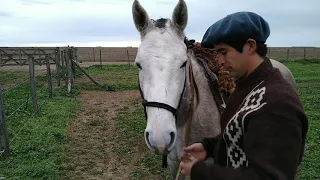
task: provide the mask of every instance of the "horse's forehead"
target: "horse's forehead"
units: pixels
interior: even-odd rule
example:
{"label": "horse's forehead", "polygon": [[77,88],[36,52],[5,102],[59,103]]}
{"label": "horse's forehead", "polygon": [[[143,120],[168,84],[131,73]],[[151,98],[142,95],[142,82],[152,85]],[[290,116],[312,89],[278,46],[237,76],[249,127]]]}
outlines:
{"label": "horse's forehead", "polygon": [[139,48],[139,58],[148,60],[153,59],[157,59],[161,60],[162,59],[166,61],[167,62],[173,60],[178,63],[181,59],[185,60],[187,57],[187,51],[185,46],[179,42],[173,43],[171,41],[167,41],[163,39],[159,40],[153,40],[153,39],[149,41],[142,42]]}
{"label": "horse's forehead", "polygon": [[156,29],[154,30],[149,32],[143,39],[139,48],[145,52],[153,52],[155,51],[161,53],[169,53],[173,55],[175,55],[183,53],[182,51],[186,52],[186,46],[182,40],[181,41],[180,37],[173,32],[168,29]]}

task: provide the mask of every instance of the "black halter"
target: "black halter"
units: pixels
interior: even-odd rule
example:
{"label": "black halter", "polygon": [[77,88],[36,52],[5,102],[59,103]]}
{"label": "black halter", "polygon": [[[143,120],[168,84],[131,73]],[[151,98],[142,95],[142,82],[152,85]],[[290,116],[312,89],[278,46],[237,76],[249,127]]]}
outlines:
{"label": "black halter", "polygon": [[[165,109],[171,112],[174,116],[177,122],[177,118],[179,114],[179,110],[178,112],[179,106],[176,108],[175,108],[167,104],[160,102],[149,101],[145,99],[142,91],[140,86],[139,77],[138,79],[139,89],[142,100],[142,104],[144,107],[145,118],[147,119],[147,115],[146,108],[147,106],[151,107],[155,107]],[[181,93],[179,102],[180,102],[182,97],[185,90],[185,83],[184,86],[182,93]],[[186,80],[185,78],[185,82],[186,84]]]}
{"label": "black halter", "polygon": [[[175,119],[175,123],[177,123],[177,118],[179,114],[178,109],[179,109],[179,105],[177,108],[175,108],[167,104],[160,102],[152,102],[145,99],[143,93],[141,89],[140,84],[139,78],[138,77],[138,82],[140,94],[142,99],[142,104],[144,107],[145,118],[147,119],[147,115],[146,108],[147,106],[151,107],[155,107],[165,109],[169,111],[174,115]],[[192,40],[188,41],[188,40],[185,36],[184,43],[186,44],[187,48],[187,50],[193,46],[193,43],[196,41]],[[162,160],[162,166],[163,168],[167,168],[167,155],[163,155]],[[186,81],[187,78],[185,78],[184,87],[182,93],[181,93],[179,102],[181,101],[184,91],[185,91]]]}

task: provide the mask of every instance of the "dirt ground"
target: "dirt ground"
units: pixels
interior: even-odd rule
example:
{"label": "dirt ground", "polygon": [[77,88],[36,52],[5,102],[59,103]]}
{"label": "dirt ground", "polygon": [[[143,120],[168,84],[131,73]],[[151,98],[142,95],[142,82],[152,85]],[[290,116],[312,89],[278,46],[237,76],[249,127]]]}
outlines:
{"label": "dirt ground", "polygon": [[68,129],[68,142],[66,148],[68,159],[70,163],[67,166],[67,175],[69,179],[74,180],[84,179],[88,180],[93,179],[97,180],[101,179],[106,180],[111,179],[120,180],[127,179],[132,167],[128,167],[123,161],[123,158],[119,157],[117,152],[119,148],[116,141],[117,134],[116,131],[116,123],[113,118],[117,115],[117,110],[121,108],[134,99],[139,97],[139,93],[136,89],[129,91],[114,92],[96,91],[82,91],[81,94],[83,106],[79,112],[77,119],[71,122]]}

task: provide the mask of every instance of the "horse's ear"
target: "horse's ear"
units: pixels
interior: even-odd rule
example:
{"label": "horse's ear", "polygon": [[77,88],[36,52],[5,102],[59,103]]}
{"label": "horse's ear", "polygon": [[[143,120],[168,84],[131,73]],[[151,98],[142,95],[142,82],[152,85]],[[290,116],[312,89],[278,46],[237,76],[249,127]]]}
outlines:
{"label": "horse's ear", "polygon": [[138,0],[135,0],[132,6],[132,13],[134,22],[136,29],[140,32],[142,32],[147,29],[147,28],[149,24],[149,18],[147,13],[143,7],[141,5]]}
{"label": "horse's ear", "polygon": [[188,21],[188,11],[187,6],[184,0],[179,0],[178,4],[176,6],[172,15],[173,24],[178,27],[179,30],[184,31],[185,27],[186,28]]}

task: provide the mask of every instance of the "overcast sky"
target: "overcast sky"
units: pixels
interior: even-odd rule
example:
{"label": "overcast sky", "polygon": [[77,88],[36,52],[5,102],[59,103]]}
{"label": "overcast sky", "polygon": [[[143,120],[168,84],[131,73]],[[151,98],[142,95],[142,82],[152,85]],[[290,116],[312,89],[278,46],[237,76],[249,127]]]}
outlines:
{"label": "overcast sky", "polygon": [[[85,46],[139,46],[139,35],[134,26],[131,11],[133,0],[0,0],[0,46],[41,46],[45,45],[56,46],[62,45]],[[211,24],[230,13],[238,11],[252,11],[261,15],[268,21],[271,28],[271,34],[267,42],[268,46],[320,46],[320,0],[223,0],[185,0],[187,4],[189,13],[189,21],[185,32],[188,38],[201,41],[202,37],[206,30]],[[146,9],[150,17],[155,19],[162,17],[170,18],[173,10],[178,0],[140,0],[141,5]]]}

